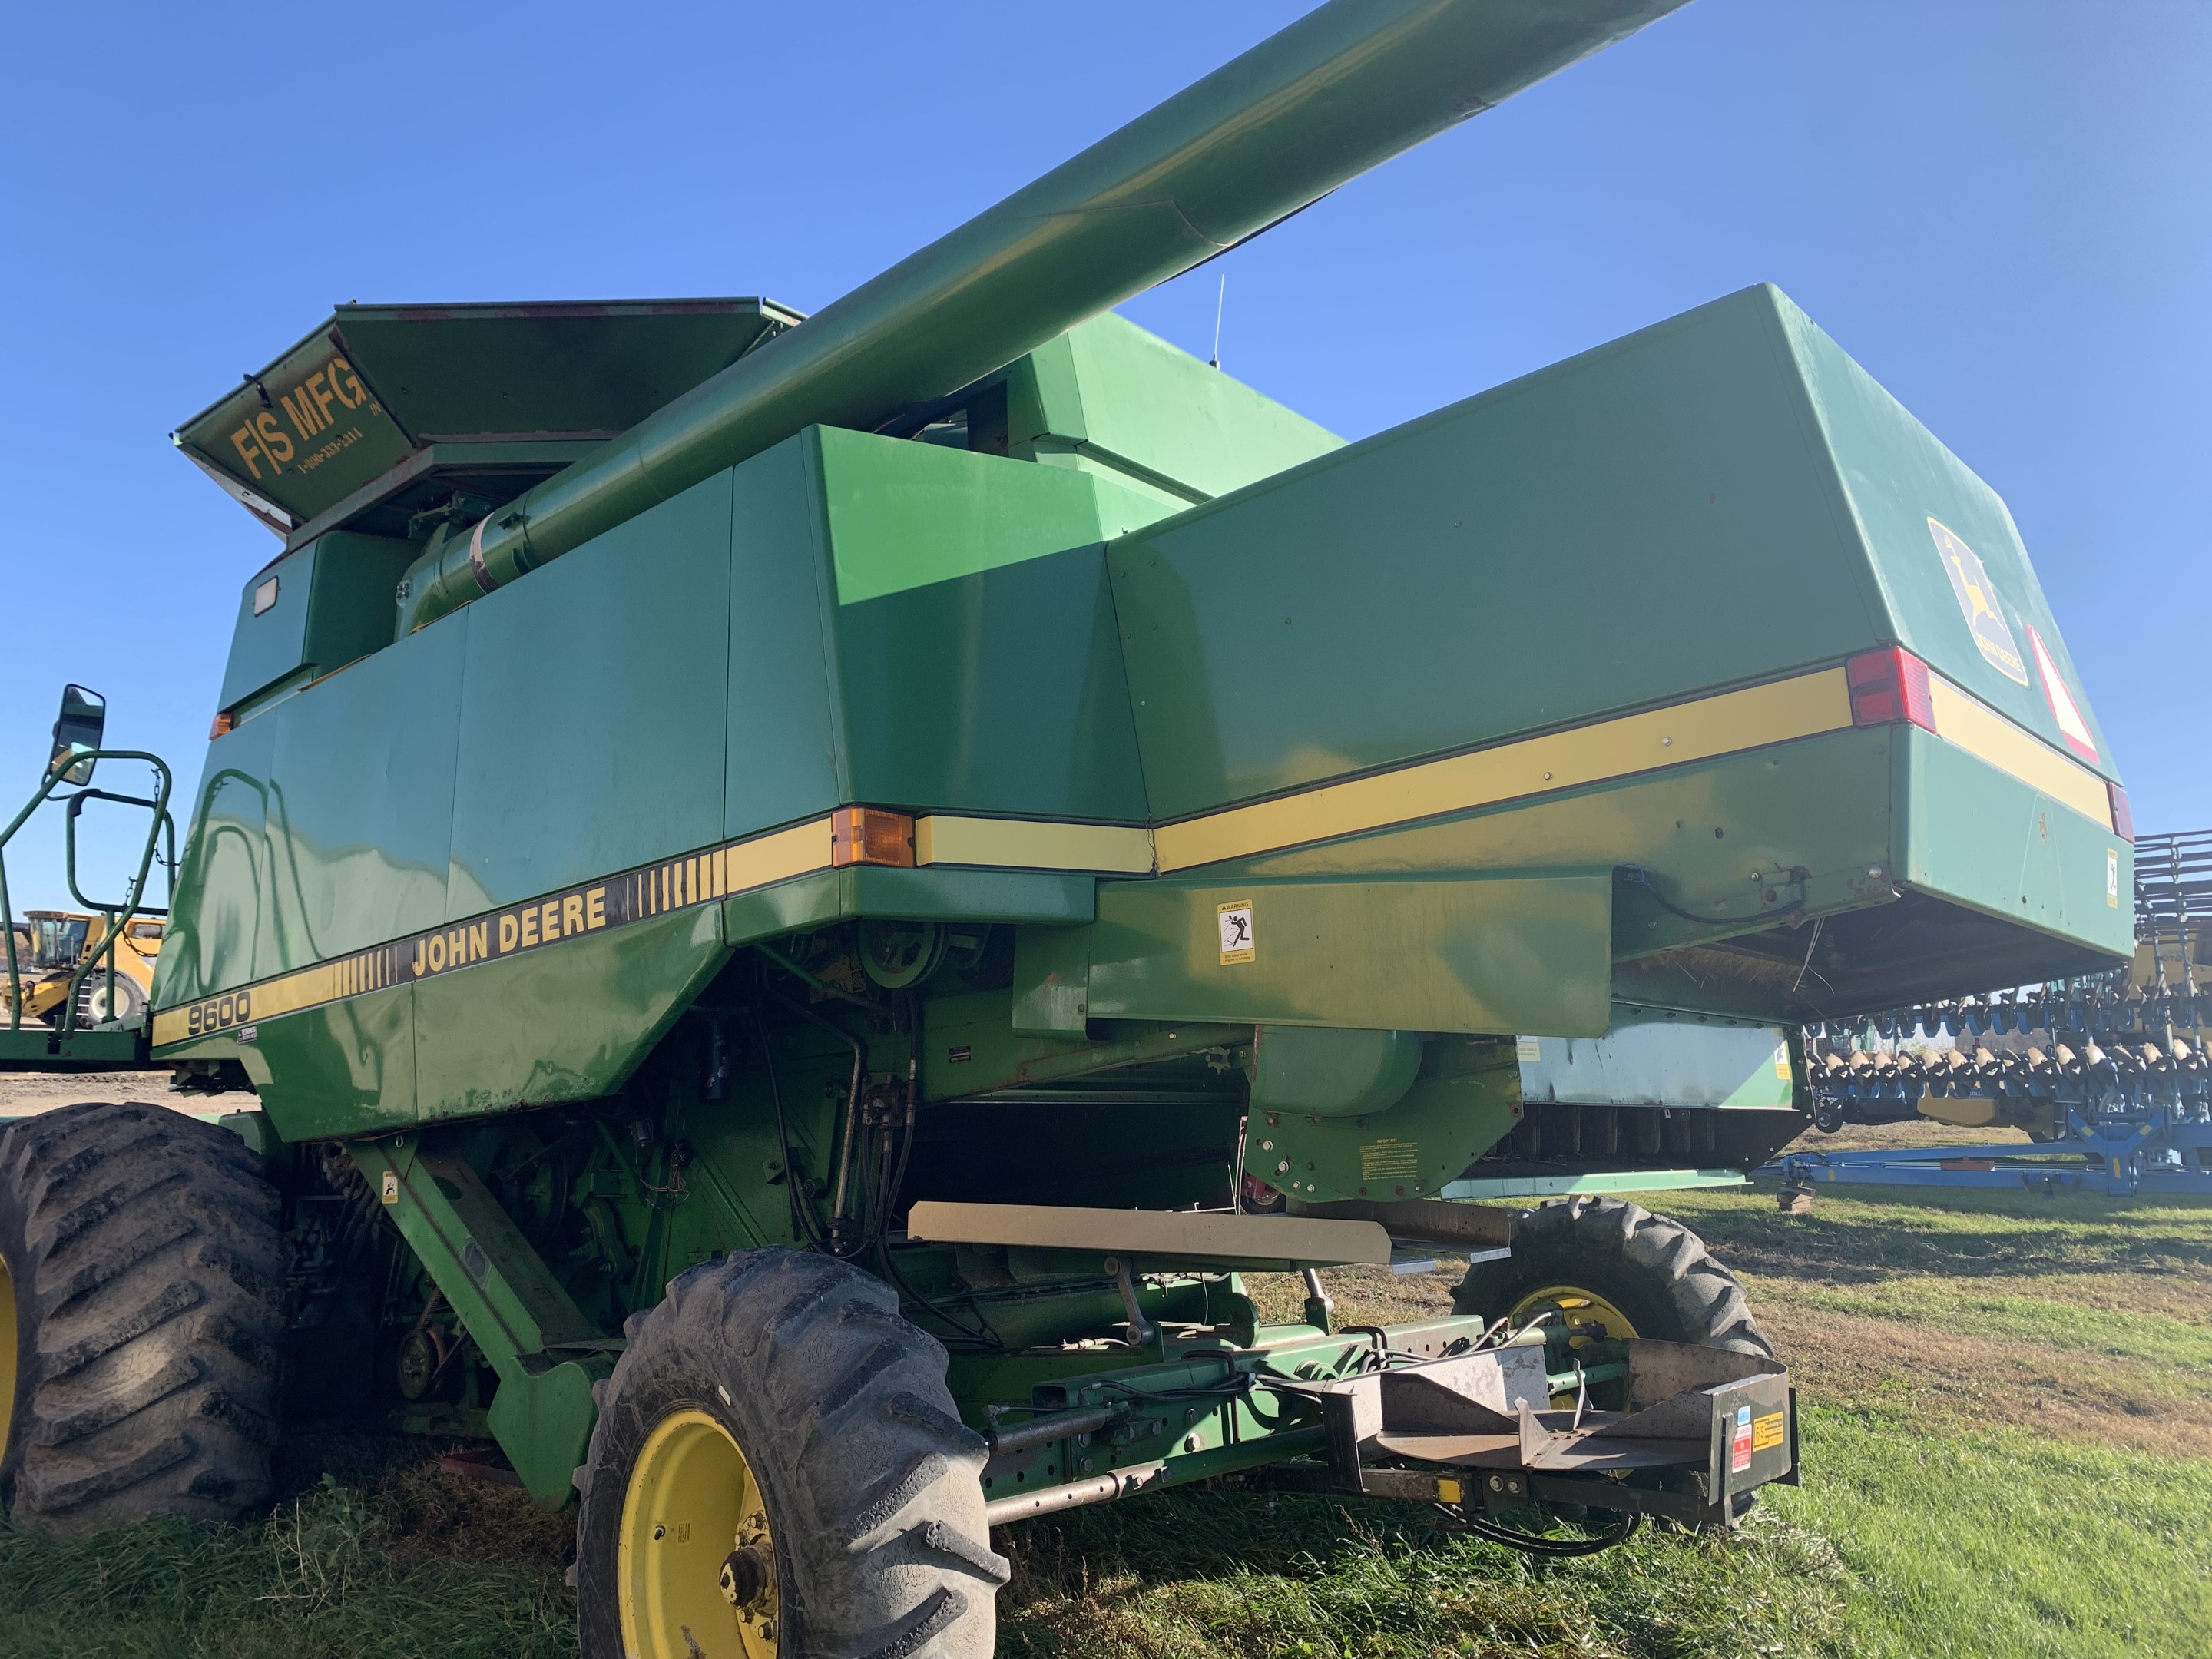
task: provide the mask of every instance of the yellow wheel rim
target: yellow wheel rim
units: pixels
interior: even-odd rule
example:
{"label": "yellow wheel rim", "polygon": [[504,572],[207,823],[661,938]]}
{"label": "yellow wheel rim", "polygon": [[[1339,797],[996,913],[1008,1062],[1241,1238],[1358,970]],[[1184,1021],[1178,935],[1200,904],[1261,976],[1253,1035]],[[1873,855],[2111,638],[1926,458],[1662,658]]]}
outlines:
{"label": "yellow wheel rim", "polygon": [[1516,1331],[1547,1308],[1557,1308],[1569,1328],[1571,1346],[1580,1348],[1600,1334],[1594,1327],[1602,1326],[1604,1334],[1616,1340],[1635,1338],[1639,1334],[1633,1323],[1607,1298],[1588,1288],[1569,1285],[1553,1285],[1533,1291],[1516,1303],[1508,1316],[1508,1329]]}
{"label": "yellow wheel rim", "polygon": [[[1553,1285],[1533,1291],[1516,1303],[1508,1316],[1508,1330],[1517,1330],[1545,1310],[1556,1310],[1568,1327],[1570,1349],[1579,1350],[1601,1334],[1615,1340],[1635,1338],[1638,1334],[1632,1322],[1608,1299],[1588,1288],[1569,1285]],[[1571,1408],[1576,1401],[1574,1390],[1552,1396],[1554,1408]]]}
{"label": "yellow wheel rim", "polygon": [[774,1552],[764,1501],[745,1457],[726,1427],[705,1412],[684,1409],[663,1419],[650,1432],[633,1466],[625,1492],[617,1548],[617,1593],[624,1652],[631,1659],[767,1659],[776,1652],[778,1632]]}
{"label": "yellow wheel rim", "polygon": [[17,1310],[12,1280],[3,1261],[0,1261],[0,1452],[5,1451],[12,1428],[12,1418],[18,1375],[17,1343]]}

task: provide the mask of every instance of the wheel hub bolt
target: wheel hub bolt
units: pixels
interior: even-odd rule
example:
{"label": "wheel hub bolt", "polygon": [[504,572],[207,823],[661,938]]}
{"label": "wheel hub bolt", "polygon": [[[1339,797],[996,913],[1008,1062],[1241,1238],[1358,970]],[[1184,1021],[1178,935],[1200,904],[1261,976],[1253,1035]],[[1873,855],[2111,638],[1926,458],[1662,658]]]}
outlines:
{"label": "wheel hub bolt", "polygon": [[757,1546],[749,1546],[732,1551],[722,1565],[718,1579],[723,1595],[732,1606],[741,1609],[750,1607],[759,1601],[770,1582],[772,1570],[765,1552]]}

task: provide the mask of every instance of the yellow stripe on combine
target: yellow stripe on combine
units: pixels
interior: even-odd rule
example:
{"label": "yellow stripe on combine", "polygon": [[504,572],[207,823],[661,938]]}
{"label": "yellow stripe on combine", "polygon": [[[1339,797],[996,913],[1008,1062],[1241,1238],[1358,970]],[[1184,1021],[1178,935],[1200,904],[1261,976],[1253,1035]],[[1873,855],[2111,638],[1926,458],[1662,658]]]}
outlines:
{"label": "yellow stripe on combine", "polygon": [[988,818],[935,814],[916,820],[915,842],[917,865],[938,864],[1149,875],[1155,866],[1152,832],[1140,826],[1102,825]]}
{"label": "yellow stripe on combine", "polygon": [[2103,779],[1932,672],[1929,676],[1930,703],[1938,737],[2086,817],[2109,831],[2112,827],[2110,790]]}
{"label": "yellow stripe on combine", "polygon": [[825,817],[726,848],[723,853],[721,892],[733,894],[831,866],[831,820]]}
{"label": "yellow stripe on combine", "polygon": [[[1852,727],[1846,673],[1839,666],[1341,782],[1152,829],[934,813],[914,822],[915,864],[1138,875],[1171,872],[1641,775]],[[613,878],[635,896],[629,921],[708,902],[833,868],[833,819],[823,817]],[[2100,777],[1931,672],[1933,717],[1938,738],[2110,829],[2110,796]],[[380,988],[403,977],[386,964],[390,943],[234,992],[240,1024]],[[152,1038],[157,1046],[185,1039],[188,1009],[177,1007],[155,1015]]]}
{"label": "yellow stripe on combine", "polygon": [[1154,832],[1160,871],[1166,872],[1635,775],[1849,727],[1853,723],[1844,671],[1836,668],[1406,768],[1158,828]]}

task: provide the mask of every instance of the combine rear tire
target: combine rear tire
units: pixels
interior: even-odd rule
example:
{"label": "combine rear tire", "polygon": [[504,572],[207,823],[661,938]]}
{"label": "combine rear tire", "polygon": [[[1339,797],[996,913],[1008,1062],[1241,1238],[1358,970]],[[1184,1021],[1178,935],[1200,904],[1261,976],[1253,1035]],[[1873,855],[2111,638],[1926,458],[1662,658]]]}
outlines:
{"label": "combine rear tire", "polygon": [[779,1247],[737,1254],[686,1271],[660,1304],[628,1321],[624,1356],[599,1392],[600,1412],[578,1486],[582,1493],[575,1574],[583,1659],[989,1659],[995,1641],[995,1595],[1009,1568],[989,1547],[980,1478],[986,1448],[955,1414],[940,1345],[899,1316],[896,1297],[884,1282],[836,1260]]}
{"label": "combine rear tire", "polygon": [[1508,1259],[1474,1264],[1455,1292],[1455,1310],[1522,1324],[1547,1305],[1564,1304],[1570,1325],[1596,1320],[1614,1337],[1636,1336],[1719,1347],[1771,1358],[1773,1345],[1750,1313],[1741,1285],[1733,1273],[1711,1258],[1695,1232],[1620,1199],[1577,1197],[1523,1214],[1518,1221]]}
{"label": "combine rear tire", "polygon": [[18,1121],[0,1133],[0,1484],[16,1523],[74,1536],[159,1516],[223,1521],[266,1500],[287,1303],[278,1195],[261,1179],[258,1158],[234,1134],[154,1104],[72,1104]]}

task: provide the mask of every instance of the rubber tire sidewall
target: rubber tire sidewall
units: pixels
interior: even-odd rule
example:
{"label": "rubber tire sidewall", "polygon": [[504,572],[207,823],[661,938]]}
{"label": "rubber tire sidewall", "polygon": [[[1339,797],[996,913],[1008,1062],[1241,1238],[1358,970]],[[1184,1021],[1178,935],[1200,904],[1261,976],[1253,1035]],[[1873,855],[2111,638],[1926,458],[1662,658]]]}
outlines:
{"label": "rubber tire sidewall", "polygon": [[[1771,1342],[1750,1318],[1740,1282],[1709,1255],[1693,1231],[1622,1200],[1571,1200],[1527,1212],[1516,1230],[1508,1259],[1474,1264],[1454,1296],[1455,1310],[1493,1319],[1504,1317],[1528,1295],[1549,1286],[1571,1286],[1588,1291],[1610,1303],[1634,1325],[1636,1336],[1702,1346],[1724,1346],[1773,1356]],[[1628,1248],[1631,1239],[1656,1225],[1687,1242],[1668,1249],[1662,1261]],[[1694,1278],[1717,1297],[1684,1295]],[[1728,1317],[1731,1295],[1743,1318]]]}
{"label": "rubber tire sidewall", "polygon": [[[776,1245],[698,1265],[672,1282],[663,1303],[626,1321],[627,1347],[614,1376],[596,1389],[602,1409],[578,1483],[583,1491],[575,1574],[583,1659],[623,1656],[619,1596],[619,1546],[629,1475],[653,1429],[677,1411],[698,1410],[724,1428],[744,1455],[766,1506],[778,1570],[777,1649],[781,1659],[813,1659],[821,1653],[875,1653],[861,1632],[835,1635],[836,1620],[809,1606],[810,1592],[832,1602],[838,1577],[854,1574],[842,1613],[871,1599],[866,1557],[882,1558],[883,1545],[864,1551],[833,1535],[860,1521],[837,1505],[862,1494],[806,1482],[804,1431],[809,1413],[840,1377],[807,1370],[784,1376],[816,1321],[847,1318],[876,1332],[871,1360],[894,1355],[876,1374],[902,1373],[891,1402],[906,1422],[929,1425],[912,1443],[929,1437],[970,1465],[965,1476],[948,1466],[939,1478],[971,1480],[973,1547],[988,1553],[981,1483],[984,1443],[958,1421],[945,1378],[942,1346],[898,1316],[896,1297],[880,1278],[823,1257]],[[963,1573],[937,1618],[885,1652],[988,1656],[995,1628],[994,1597],[1007,1566],[994,1556],[991,1581]],[[788,1351],[780,1352],[789,1313],[819,1295],[838,1305],[801,1323]],[[881,1540],[892,1516],[908,1513],[918,1493],[865,1529]],[[940,1570],[961,1565],[939,1554],[927,1564]],[[849,1399],[864,1400],[879,1391],[873,1382]],[[796,1547],[813,1557],[802,1571]],[[911,1547],[903,1534],[892,1551]]]}
{"label": "rubber tire sidewall", "polygon": [[36,1322],[37,1297],[26,1288],[32,1283],[25,1230],[27,1219],[12,1183],[0,1182],[0,1263],[4,1263],[13,1292],[15,1326],[9,1336],[15,1343],[15,1375],[4,1443],[0,1445],[0,1515],[13,1506],[15,1476],[21,1459],[24,1430],[32,1415],[33,1399],[39,1374]]}
{"label": "rubber tire sidewall", "polygon": [[[593,1467],[622,1489],[610,1492],[607,1502],[585,1502],[579,1515],[578,1567],[579,1633],[584,1654],[624,1655],[617,1583],[620,1537],[626,1504],[626,1479],[654,1427],[678,1412],[697,1411],[714,1419],[735,1441],[762,1492],[771,1522],[777,1572],[780,1656],[803,1650],[785,1634],[803,1628],[803,1620],[792,1617],[797,1610],[796,1578],[781,1519],[793,1511],[793,1495],[775,1461],[762,1455],[761,1428],[699,1383],[698,1373],[681,1376],[664,1364],[624,1377],[621,1407],[606,1424],[605,1443],[595,1434],[592,1447]],[[607,1582],[596,1582],[603,1565]]]}

